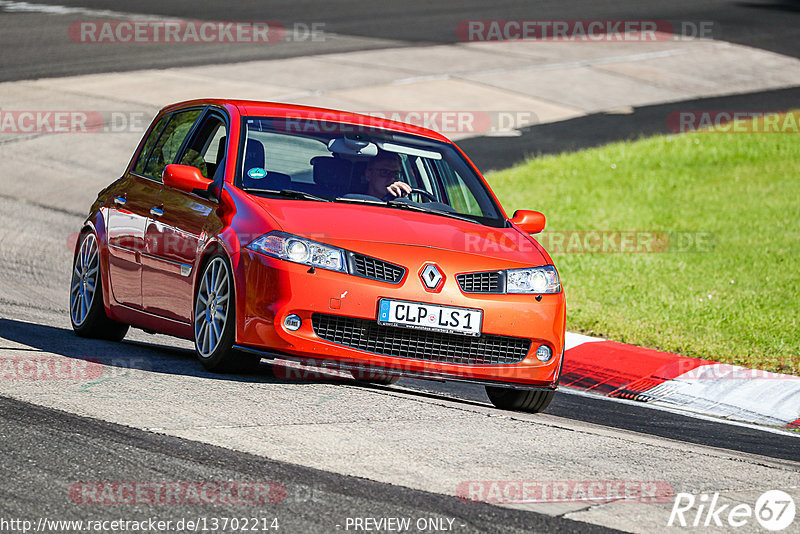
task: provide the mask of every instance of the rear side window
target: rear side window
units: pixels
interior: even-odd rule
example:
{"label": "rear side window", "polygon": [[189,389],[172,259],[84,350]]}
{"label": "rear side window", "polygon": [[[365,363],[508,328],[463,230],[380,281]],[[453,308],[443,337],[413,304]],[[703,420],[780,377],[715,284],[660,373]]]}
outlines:
{"label": "rear side window", "polygon": [[173,163],[180,148],[190,132],[193,125],[203,110],[190,110],[174,113],[164,128],[159,138],[148,155],[146,163],[141,174],[157,181],[161,181],[163,170],[167,164]]}

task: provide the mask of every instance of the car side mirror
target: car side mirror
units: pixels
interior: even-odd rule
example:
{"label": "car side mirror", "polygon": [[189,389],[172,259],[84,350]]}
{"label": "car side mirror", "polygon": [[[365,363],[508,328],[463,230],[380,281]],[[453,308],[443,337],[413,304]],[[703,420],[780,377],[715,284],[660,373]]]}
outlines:
{"label": "car side mirror", "polygon": [[510,221],[526,233],[533,234],[538,233],[544,230],[546,223],[545,215],[537,211],[523,210],[517,210],[514,214]]}
{"label": "car side mirror", "polygon": [[203,176],[198,168],[192,166],[176,164],[170,164],[165,167],[162,175],[162,179],[164,184],[182,191],[190,192],[198,190],[207,192],[213,181]]}

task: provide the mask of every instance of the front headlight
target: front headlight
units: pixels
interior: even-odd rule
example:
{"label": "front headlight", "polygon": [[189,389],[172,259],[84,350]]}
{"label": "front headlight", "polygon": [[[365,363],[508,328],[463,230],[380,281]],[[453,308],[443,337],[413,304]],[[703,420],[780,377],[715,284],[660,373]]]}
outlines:
{"label": "front headlight", "polygon": [[537,294],[558,293],[561,289],[559,278],[555,267],[551,265],[538,267],[508,270],[506,292],[509,293],[530,293]]}
{"label": "front headlight", "polygon": [[256,239],[246,246],[247,248],[256,252],[293,262],[341,272],[347,272],[344,250],[296,236],[279,232],[272,232]]}

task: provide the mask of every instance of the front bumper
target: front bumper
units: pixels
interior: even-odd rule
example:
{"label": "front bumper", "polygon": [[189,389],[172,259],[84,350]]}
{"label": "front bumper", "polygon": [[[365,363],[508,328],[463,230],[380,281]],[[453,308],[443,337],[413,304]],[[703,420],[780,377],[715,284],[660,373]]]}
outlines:
{"label": "front bumper", "polygon": [[[437,250],[426,252],[426,261],[435,261],[445,273],[445,281],[439,292],[427,292],[416,275],[423,262],[405,262],[408,271],[404,279],[396,285],[320,269],[310,272],[310,267],[268,257],[243,248],[236,266],[237,294],[237,345],[250,351],[282,354],[304,359],[335,361],[347,368],[382,368],[402,375],[532,387],[552,388],[556,386],[564,349],[565,298],[563,293],[543,295],[539,302],[531,295],[463,294],[454,277],[460,270],[449,271],[447,265],[457,265],[458,253]],[[501,363],[508,360],[476,356],[474,345],[463,345],[467,337],[456,334],[435,335],[400,327],[370,327],[377,324],[377,305],[380,298],[387,298],[452,306],[484,309],[482,336],[469,341],[496,342],[496,338],[529,340],[529,346],[513,358],[514,363]],[[347,318],[345,323],[367,328],[373,338],[386,334],[398,334],[392,351],[392,343],[361,344],[371,350],[356,348],[352,341],[331,335],[328,328],[320,338],[320,318]],[[290,313],[299,316],[303,323],[297,331],[289,331],[283,327],[283,321]],[[539,362],[534,353],[541,344],[549,344],[554,356],[547,362]],[[451,357],[461,346],[465,347],[462,359]],[[413,338],[415,350],[411,351],[402,345],[413,345],[406,340]],[[446,354],[440,343],[452,341]]]}

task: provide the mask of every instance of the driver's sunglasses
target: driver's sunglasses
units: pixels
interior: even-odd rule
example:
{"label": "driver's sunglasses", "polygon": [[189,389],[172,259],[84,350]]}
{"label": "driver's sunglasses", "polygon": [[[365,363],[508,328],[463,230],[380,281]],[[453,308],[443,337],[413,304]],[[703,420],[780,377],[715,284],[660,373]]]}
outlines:
{"label": "driver's sunglasses", "polygon": [[376,173],[383,178],[393,178],[398,179],[401,175],[401,171],[397,170],[381,168],[373,168],[372,171]]}

